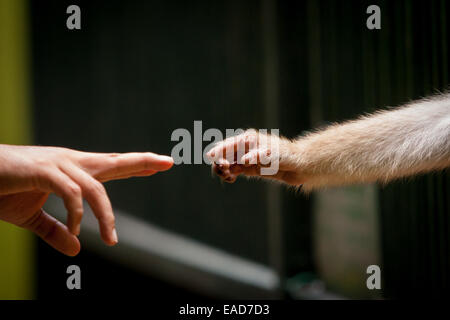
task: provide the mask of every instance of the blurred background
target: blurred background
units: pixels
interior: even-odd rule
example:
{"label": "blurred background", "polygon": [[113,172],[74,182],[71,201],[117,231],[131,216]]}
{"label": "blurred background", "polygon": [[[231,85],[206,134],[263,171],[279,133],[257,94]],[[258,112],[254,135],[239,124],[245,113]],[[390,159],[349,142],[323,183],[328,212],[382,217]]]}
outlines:
{"label": "blurred background", "polygon": [[[449,4],[445,0],[425,1],[263,0],[161,1],[0,0],[0,143],[50,145],[99,152],[151,151],[168,155],[176,143],[170,140],[173,130],[184,127],[193,133],[194,120],[202,120],[203,131],[209,128],[280,128],[280,133],[291,138],[310,129],[384,107],[399,104],[447,89],[449,82],[448,45]],[[181,165],[150,178],[111,182],[105,184],[117,215],[119,245],[107,248],[100,240],[95,219],[86,213],[81,235],[82,251],[76,258],[64,257],[29,233],[0,221],[0,299],[15,299],[108,296],[158,298],[277,298],[293,299],[443,297],[450,287],[450,238],[449,173],[436,173],[393,183],[385,187],[370,185],[328,189],[307,197],[283,187],[242,179],[231,185],[223,185],[211,177],[208,165]],[[381,266],[382,290],[366,289],[366,268],[373,264]],[[368,30],[366,7],[375,3],[381,8],[382,30]],[[66,268],[73,264],[81,267],[82,290],[68,290]],[[81,7],[81,30],[68,30],[66,8],[73,3]],[[64,222],[66,213],[60,201],[51,198],[46,209]]]}

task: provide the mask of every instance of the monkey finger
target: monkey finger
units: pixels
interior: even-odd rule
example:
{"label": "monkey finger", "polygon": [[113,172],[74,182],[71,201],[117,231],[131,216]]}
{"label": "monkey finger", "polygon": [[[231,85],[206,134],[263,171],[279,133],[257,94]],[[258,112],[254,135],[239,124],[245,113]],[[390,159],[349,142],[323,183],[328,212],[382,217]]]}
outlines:
{"label": "monkey finger", "polygon": [[230,174],[229,165],[218,164],[214,163],[212,167],[215,174],[221,177],[226,177]]}
{"label": "monkey finger", "polygon": [[231,163],[226,159],[220,158],[222,159],[219,159],[215,162],[214,163],[222,169],[229,169],[231,165]]}
{"label": "monkey finger", "polygon": [[223,181],[225,181],[227,183],[234,183],[236,181],[237,177],[237,176],[232,174],[223,179]]}
{"label": "monkey finger", "polygon": [[254,150],[258,145],[258,137],[256,133],[256,131],[251,131],[247,133],[246,134],[244,138],[246,150],[245,151],[246,153],[250,151],[250,150]]}
{"label": "monkey finger", "polygon": [[240,161],[237,163],[242,164],[248,166],[254,165],[258,164],[265,165],[271,164],[270,163],[272,159],[271,155],[271,150],[269,149],[256,149],[254,150],[253,150],[241,157]]}
{"label": "monkey finger", "polygon": [[234,136],[226,139],[216,144],[207,154],[208,158],[213,161],[217,162],[219,159],[224,158],[233,163],[236,159],[236,153],[239,148],[240,144],[245,142],[243,136]]}

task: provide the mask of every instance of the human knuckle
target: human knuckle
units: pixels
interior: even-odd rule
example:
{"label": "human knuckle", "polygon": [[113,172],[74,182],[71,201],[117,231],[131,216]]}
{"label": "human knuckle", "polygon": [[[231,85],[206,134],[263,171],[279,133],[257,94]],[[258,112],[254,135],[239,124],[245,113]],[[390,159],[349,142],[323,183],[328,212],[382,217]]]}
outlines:
{"label": "human knuckle", "polygon": [[67,191],[69,195],[74,196],[81,196],[82,191],[80,187],[76,184],[72,183],[74,184],[68,184],[67,187]]}
{"label": "human knuckle", "polygon": [[87,188],[89,192],[96,194],[101,194],[105,192],[105,190],[102,184],[96,180],[93,180],[88,186]]}

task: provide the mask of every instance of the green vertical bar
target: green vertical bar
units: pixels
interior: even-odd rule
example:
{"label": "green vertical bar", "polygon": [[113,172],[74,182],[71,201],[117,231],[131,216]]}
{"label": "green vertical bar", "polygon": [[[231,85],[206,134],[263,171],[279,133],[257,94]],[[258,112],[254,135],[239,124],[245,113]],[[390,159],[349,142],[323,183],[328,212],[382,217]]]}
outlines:
{"label": "green vertical bar", "polygon": [[[31,142],[29,90],[28,82],[29,78],[28,48],[27,1],[23,0],[0,0],[0,7],[0,133],[0,143],[17,144],[26,144]],[[33,298],[34,286],[34,279],[33,275],[34,265],[33,252],[34,248],[32,235],[28,232],[0,221],[0,299],[28,299]]]}

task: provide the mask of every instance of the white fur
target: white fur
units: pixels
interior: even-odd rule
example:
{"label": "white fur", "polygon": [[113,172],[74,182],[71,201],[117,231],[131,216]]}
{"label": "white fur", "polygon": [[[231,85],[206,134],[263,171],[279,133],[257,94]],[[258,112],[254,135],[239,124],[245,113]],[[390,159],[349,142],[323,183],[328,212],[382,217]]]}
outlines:
{"label": "white fur", "polygon": [[294,185],[304,183],[304,189],[308,191],[312,189],[327,186],[379,181],[384,183],[394,179],[445,168],[450,166],[450,94],[446,94],[410,103],[402,107],[382,111],[340,124],[335,124],[323,130],[317,131],[293,140],[287,149],[281,151],[281,155],[286,163],[295,170],[291,173]]}

